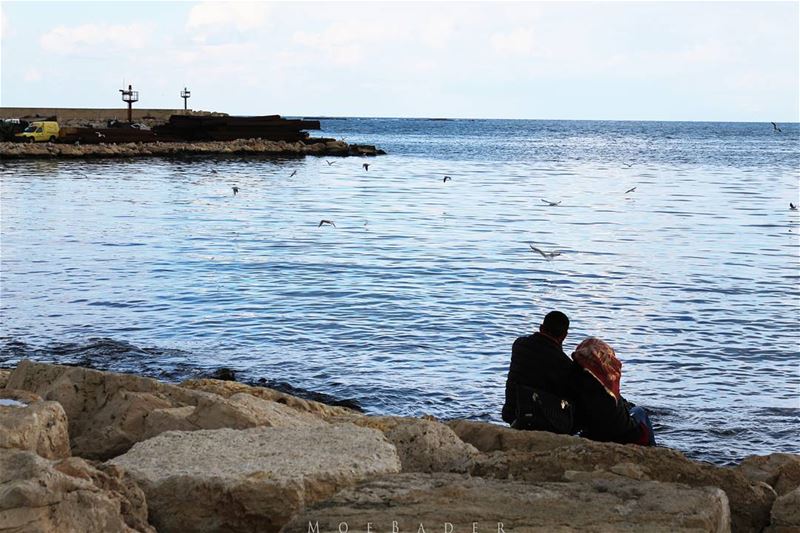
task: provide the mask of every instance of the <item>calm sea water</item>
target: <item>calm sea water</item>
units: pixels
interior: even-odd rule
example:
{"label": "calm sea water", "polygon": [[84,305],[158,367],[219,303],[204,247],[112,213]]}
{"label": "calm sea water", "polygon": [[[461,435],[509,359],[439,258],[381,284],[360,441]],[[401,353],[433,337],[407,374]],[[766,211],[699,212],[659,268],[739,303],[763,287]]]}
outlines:
{"label": "calm sea water", "polygon": [[[517,335],[531,333],[548,310],[561,309],[573,319],[566,352],[590,334],[608,340],[624,362],[622,394],[652,411],[660,442],[700,459],[726,464],[749,454],[800,450],[800,213],[788,207],[800,203],[800,127],[791,123],[775,134],[770,124],[323,119],[323,135],[378,145],[390,154],[379,158],[275,159],[256,157],[74,161],[1,161],[0,364],[11,365],[23,357],[86,364],[177,380],[223,366],[233,367],[244,380],[267,379],[357,400],[368,412],[498,420],[511,344]],[[562,254],[549,261],[531,250],[530,245]],[[317,227],[322,218],[337,225]]]}

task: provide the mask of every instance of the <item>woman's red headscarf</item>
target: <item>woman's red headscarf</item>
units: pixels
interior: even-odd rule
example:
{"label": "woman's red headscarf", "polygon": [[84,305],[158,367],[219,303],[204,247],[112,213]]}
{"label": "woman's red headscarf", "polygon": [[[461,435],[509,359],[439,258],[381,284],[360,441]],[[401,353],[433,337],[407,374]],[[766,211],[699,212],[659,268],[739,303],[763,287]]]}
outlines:
{"label": "woman's red headscarf", "polygon": [[620,399],[620,386],[622,363],[616,356],[614,349],[602,340],[593,337],[589,337],[580,343],[572,355],[573,361],[593,375],[616,400]]}

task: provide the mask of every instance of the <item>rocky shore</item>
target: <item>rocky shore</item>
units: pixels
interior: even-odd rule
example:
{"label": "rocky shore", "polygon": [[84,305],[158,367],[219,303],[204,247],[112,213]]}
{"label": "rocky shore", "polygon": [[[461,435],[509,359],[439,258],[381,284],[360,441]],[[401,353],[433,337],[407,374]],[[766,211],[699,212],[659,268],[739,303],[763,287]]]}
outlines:
{"label": "rocky shore", "polygon": [[660,531],[757,532],[784,533],[800,531],[800,456],[786,453],[749,457],[733,468],[694,462],[672,449],[598,443],[575,437],[539,432],[522,432],[491,424],[461,420],[442,423],[430,417],[416,418],[365,415],[352,410],[301,399],[272,389],[210,379],[192,380],[176,385],[138,376],[24,361],[12,370],[0,370],[0,532],[310,532],[407,532]]}
{"label": "rocky shore", "polygon": [[281,156],[301,156],[306,155],[329,156],[368,156],[383,155],[385,152],[370,145],[349,144],[340,140],[312,139],[294,142],[278,141],[270,141],[259,139],[241,139],[232,141],[188,142],[118,143],[82,144],[0,142],[0,159],[124,157],[206,155],[257,154]]}

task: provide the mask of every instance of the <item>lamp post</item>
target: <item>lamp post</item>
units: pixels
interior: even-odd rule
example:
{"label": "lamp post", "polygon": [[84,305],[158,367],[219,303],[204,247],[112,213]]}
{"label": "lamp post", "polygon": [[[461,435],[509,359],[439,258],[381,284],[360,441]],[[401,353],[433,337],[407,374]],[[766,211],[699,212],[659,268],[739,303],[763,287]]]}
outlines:
{"label": "lamp post", "polygon": [[185,99],[184,100],[184,108],[185,112],[188,108],[187,106],[188,100],[189,97],[190,99],[191,93],[185,86],[184,88],[180,94],[181,98]]}
{"label": "lamp post", "polygon": [[128,114],[127,118],[129,124],[132,122],[132,103],[138,101],[138,91],[133,91],[131,85],[129,85],[127,90],[122,89],[118,90],[122,93],[122,100],[128,104]]}

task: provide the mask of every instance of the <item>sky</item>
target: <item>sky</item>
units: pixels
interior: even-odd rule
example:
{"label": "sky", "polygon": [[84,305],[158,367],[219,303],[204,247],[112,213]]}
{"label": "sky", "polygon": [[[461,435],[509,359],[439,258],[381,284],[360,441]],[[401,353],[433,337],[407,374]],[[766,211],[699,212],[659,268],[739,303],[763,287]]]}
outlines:
{"label": "sky", "polygon": [[420,117],[619,120],[800,121],[800,2],[157,2],[49,2],[1,0],[0,5],[0,105],[10,107],[122,107],[119,89],[130,82],[139,93],[138,108],[183,108],[180,92],[185,86],[191,91],[190,108],[246,115]]}

